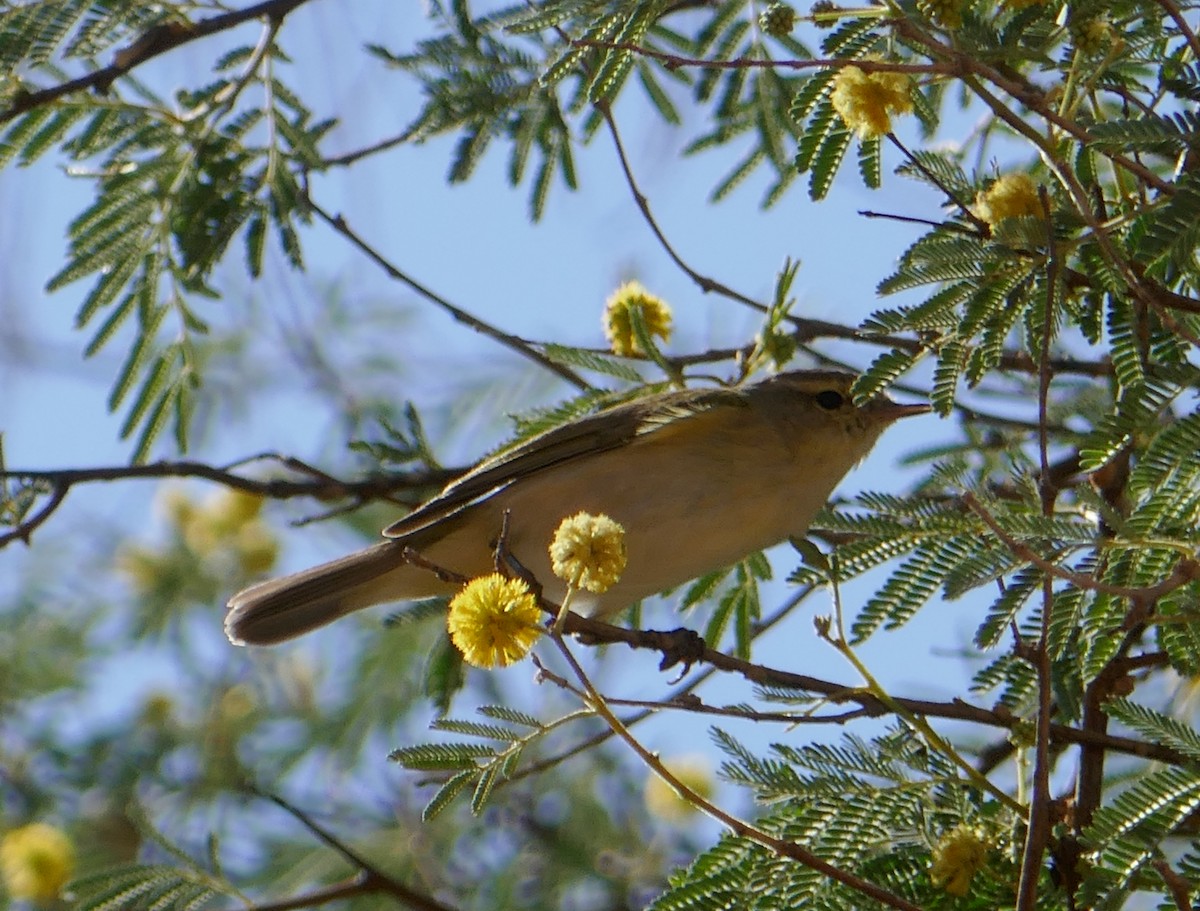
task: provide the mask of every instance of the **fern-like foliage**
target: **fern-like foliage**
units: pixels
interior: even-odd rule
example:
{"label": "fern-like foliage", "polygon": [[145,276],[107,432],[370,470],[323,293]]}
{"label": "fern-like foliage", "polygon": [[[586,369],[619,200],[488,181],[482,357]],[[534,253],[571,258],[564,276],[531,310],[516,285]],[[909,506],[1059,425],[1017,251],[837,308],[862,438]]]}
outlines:
{"label": "fern-like foliage", "polygon": [[[998,833],[1004,824],[994,808],[980,807],[946,758],[931,752],[904,726],[868,741],[848,735],[838,744],[797,747],[778,743],[764,759],[722,730],[713,730],[713,739],[728,758],[721,768],[722,777],[749,788],[770,810],[755,823],[762,830],[805,847],[838,867],[857,874],[922,906],[937,899],[938,889],[931,879],[930,868],[934,847],[957,826],[978,826],[978,831]],[[740,838],[727,837],[673,877],[670,888],[650,907],[656,909],[713,908],[862,907],[862,897],[817,871]],[[1001,872],[1012,867],[999,835],[987,859],[992,874],[979,899],[1001,905],[1012,897]]]}
{"label": "fern-like foliage", "polygon": [[581,712],[566,716],[548,725],[521,711],[498,705],[481,707],[478,711],[487,721],[480,721],[444,718],[434,722],[433,728],[492,742],[496,745],[468,742],[425,744],[395,749],[388,758],[409,770],[442,773],[446,776],[424,810],[423,817],[427,820],[434,818],[447,808],[458,795],[470,789],[472,813],[481,813],[497,783],[510,777],[518,768],[527,747],[563,723],[590,716],[591,712]]}
{"label": "fern-like foliage", "polygon": [[1132,786],[1117,795],[1112,802],[1098,811],[1085,836],[1093,847],[1092,857],[1102,875],[1093,878],[1087,891],[1087,899],[1102,900],[1112,893],[1127,889],[1151,861],[1161,856],[1162,842],[1185,819],[1200,808],[1200,773],[1190,768],[1171,768],[1141,776]]}
{"label": "fern-like foliage", "polygon": [[212,907],[219,899],[227,901],[235,896],[232,890],[222,884],[219,879],[202,874],[194,869],[152,865],[131,865],[112,869],[76,880],[69,884],[68,890],[74,897],[72,908],[76,911],[199,911]]}
{"label": "fern-like foliage", "polygon": [[[304,217],[297,170],[320,165],[317,146],[333,121],[313,122],[310,112],[279,78],[263,76],[267,57],[286,59],[274,45],[256,50],[246,47],[228,54],[218,67],[218,78],[203,89],[181,92],[177,102],[190,116],[180,117],[175,106],[140,87],[129,99],[114,89],[102,104],[83,97],[39,107],[16,119],[0,138],[0,165],[12,160],[25,165],[56,148],[96,183],[96,200],[70,223],[68,261],[47,285],[53,291],[84,279],[92,282],[76,317],[77,325],[92,332],[85,353],[94,355],[123,333],[131,342],[108,399],[111,410],[124,409],[123,436],[134,439],[133,459],[144,460],[161,431],[173,426],[177,448],[186,450],[192,405],[201,376],[197,343],[208,330],[197,300],[216,295],[207,280],[236,235],[242,232],[251,273],[261,271],[265,232],[273,225],[283,251],[297,268],[303,263],[295,222]],[[70,53],[95,52],[144,19],[120,14],[100,18],[100,7],[91,6],[92,18],[76,22]],[[61,4],[37,4],[25,8],[43,27],[59,29],[66,19],[44,20],[45,9]],[[250,83],[258,84],[269,106],[236,105]],[[268,120],[270,142],[260,137]]]}

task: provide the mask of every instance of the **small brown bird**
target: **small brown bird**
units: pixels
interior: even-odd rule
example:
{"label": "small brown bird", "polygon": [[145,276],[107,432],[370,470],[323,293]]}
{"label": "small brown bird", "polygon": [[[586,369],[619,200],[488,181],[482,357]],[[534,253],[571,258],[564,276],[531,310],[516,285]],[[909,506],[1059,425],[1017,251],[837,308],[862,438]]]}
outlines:
{"label": "small brown bird", "polygon": [[858,407],[850,399],[851,375],[825,371],[788,372],[742,388],[665,392],[629,402],[550,430],[480,464],[433,499],[384,530],[385,542],[333,561],[243,590],[230,600],[224,628],[234,644],[268,645],[295,637],[352,612],[377,604],[455,593],[457,587],[406,561],[409,547],[434,564],[471,578],[494,571],[494,551],[506,509],[511,514],[506,549],[543,584],[546,597],[561,601],[566,585],[551,573],[548,548],[560,520],[581,511],[609,516],[625,527],[628,563],[619,581],[602,594],[576,593],[572,609],[597,616],[608,616],[640,600],[732,563],[790,536],[801,536],[842,477],[869,452],[884,429],[897,419],[930,411],[926,405],[899,405],[882,396]]}

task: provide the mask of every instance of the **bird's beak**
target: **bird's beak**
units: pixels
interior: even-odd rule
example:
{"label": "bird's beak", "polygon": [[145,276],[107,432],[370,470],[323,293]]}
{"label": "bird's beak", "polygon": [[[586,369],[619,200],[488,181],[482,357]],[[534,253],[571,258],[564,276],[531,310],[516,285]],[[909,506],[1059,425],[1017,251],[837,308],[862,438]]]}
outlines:
{"label": "bird's beak", "polygon": [[871,409],[878,418],[886,422],[891,422],[903,418],[927,414],[932,411],[931,406],[923,404],[904,404],[883,400],[878,400]]}

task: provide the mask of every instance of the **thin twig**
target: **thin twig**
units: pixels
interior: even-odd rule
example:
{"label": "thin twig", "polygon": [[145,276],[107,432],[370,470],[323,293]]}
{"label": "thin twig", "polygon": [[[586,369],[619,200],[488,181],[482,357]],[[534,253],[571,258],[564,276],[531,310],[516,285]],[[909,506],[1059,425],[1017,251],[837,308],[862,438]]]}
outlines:
{"label": "thin twig", "polygon": [[1149,604],[1190,582],[1200,578],[1200,563],[1193,559],[1182,559],[1170,576],[1155,585],[1139,588],[1122,586],[1105,583],[1091,576],[1073,572],[1043,558],[1026,545],[1006,533],[970,491],[961,494],[960,500],[985,523],[993,533],[1016,555],[1049,575],[1084,589],[1131,600],[1136,604]]}
{"label": "thin twig", "polygon": [[1177,4],[1172,0],[1154,0],[1160,7],[1165,10],[1185,38],[1190,48],[1194,58],[1200,58],[1200,40],[1185,18]]}
{"label": "thin twig", "polygon": [[1189,880],[1171,868],[1169,862],[1160,858],[1152,861],[1151,865],[1162,878],[1170,893],[1178,911],[1194,911],[1190,893],[1191,887]]}
{"label": "thin twig", "polygon": [[634,175],[619,132],[609,106],[602,101],[595,105],[604,120],[612,140],[626,181],[639,211],[664,251],[677,266],[683,272],[706,293],[715,293],[762,313],[769,309],[761,303],[696,270],[687,263],[674,248],[657,222],[649,206],[648,199],[641,190]]}
{"label": "thin twig", "polygon": [[[612,730],[606,729],[561,752],[526,766],[504,781],[499,782],[497,786],[502,786],[540,773],[593,748],[615,736]],[[754,626],[751,635],[752,642],[778,624],[811,594],[816,590],[816,586],[809,585],[801,588],[767,618]],[[669,703],[684,702],[705,682],[717,673],[718,669],[710,665],[698,673],[688,682],[667,695],[664,700]],[[646,709],[622,720],[626,727],[632,727],[655,714],[652,710]]]}
{"label": "thin twig", "polygon": [[801,71],[816,69],[838,69],[852,66],[868,73],[884,72],[917,75],[953,75],[953,69],[947,65],[935,63],[917,64],[855,58],[767,59],[742,57],[725,60],[686,57],[661,51],[631,42],[619,42],[590,39],[575,39],[570,42],[573,47],[604,50],[624,51],[661,62],[670,70],[685,68],[712,70],[730,70],[763,69]]}
{"label": "thin twig", "polygon": [[344,216],[331,214],[308,196],[305,204],[327,224],[383,269],[389,277],[404,284],[448,313],[452,318],[537,364],[579,389],[590,390],[590,384],[568,367],[552,360],[520,338],[496,327],[462,309],[422,284],[401,270],[351,228]]}
{"label": "thin twig", "polygon": [[75,79],[37,91],[18,93],[12,106],[0,112],[0,125],[29,111],[80,91],[94,90],[100,93],[107,92],[113,82],[138,66],[177,47],[263,17],[277,22],[308,0],[265,0],[247,8],[218,15],[192,23],[170,21],[153,26],[128,45],[115,53],[113,63]]}
{"label": "thin twig", "polygon": [[43,505],[33,516],[20,522],[13,530],[0,535],[0,548],[18,540],[28,544],[34,531],[46,521],[58,508],[64,501],[69,490],[70,484],[57,483],[53,485],[49,499]]}
{"label": "thin twig", "polygon": [[142,479],[193,478],[211,481],[233,489],[274,499],[310,497],[320,500],[348,498],[358,504],[380,499],[411,507],[417,498],[402,498],[395,496],[398,491],[426,492],[431,488],[439,488],[462,474],[465,470],[433,468],[388,475],[378,475],[355,481],[344,481],[313,469],[298,460],[269,455],[260,457],[277,459],[289,469],[309,475],[309,480],[274,478],[257,479],[238,474],[231,470],[234,466],[220,467],[193,461],[160,462],[149,464],[54,470],[0,470],[0,478],[20,478],[50,484],[50,497],[34,515],[0,536],[0,548],[18,540],[28,543],[31,535],[64,501],[71,488],[78,484]]}
{"label": "thin twig", "polygon": [[[357,869],[370,887],[359,890],[388,894],[417,911],[458,911],[454,908],[417,891],[387,874],[336,836],[317,823],[306,813],[280,796],[251,787],[252,792],[274,803],[294,818],[320,841],[339,854]],[[273,911],[293,907],[304,907],[300,905],[284,905],[273,906]]]}
{"label": "thin twig", "polygon": [[887,220],[902,223],[922,225],[934,229],[940,229],[967,235],[973,237],[978,236],[978,232],[956,222],[951,221],[930,219],[871,210],[858,210],[857,214],[865,218]]}
{"label": "thin twig", "polygon": [[368,874],[360,873],[349,880],[310,892],[301,894],[289,899],[263,903],[258,903],[247,906],[243,911],[295,911],[306,908],[316,907],[365,894],[374,894],[381,890]]}
{"label": "thin twig", "polygon": [[849,721],[875,714],[862,707],[831,715],[815,715],[792,712],[763,712],[740,708],[708,705],[696,697],[689,699],[641,700],[606,697],[606,701],[613,706],[647,708],[653,712],[671,710],[760,722],[779,723],[796,726],[810,724],[844,724]]}
{"label": "thin twig", "polygon": [[893,132],[889,131],[886,135],[889,140],[927,180],[943,192],[946,197],[975,228],[981,235],[987,237],[990,233],[990,228],[986,222],[972,211],[967,200],[960,199],[952,188],[948,186],[935,174],[928,169],[896,136]]}

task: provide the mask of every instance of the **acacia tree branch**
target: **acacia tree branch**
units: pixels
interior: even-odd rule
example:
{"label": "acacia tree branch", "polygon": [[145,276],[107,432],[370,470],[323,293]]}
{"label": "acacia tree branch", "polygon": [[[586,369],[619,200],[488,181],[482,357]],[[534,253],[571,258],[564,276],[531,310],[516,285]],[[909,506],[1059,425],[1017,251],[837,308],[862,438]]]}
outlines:
{"label": "acacia tree branch", "polygon": [[[755,663],[704,646],[695,652],[694,660],[740,676],[753,683],[819,694],[834,703],[852,702],[858,704],[871,716],[887,714],[887,708],[881,701],[860,688]],[[627,629],[570,613],[564,624],[565,632],[583,636],[590,643],[621,643],[633,648],[648,649],[675,657],[679,652],[681,634],[690,634],[688,630],[667,632]],[[949,702],[893,697],[893,703],[916,715],[968,722],[1011,731],[1023,723],[1023,719],[1004,708],[989,709],[956,699]],[[1113,751],[1176,765],[1190,761],[1179,752],[1159,744],[1106,734],[1101,735],[1060,724],[1051,724],[1049,733],[1053,742],[1071,744],[1092,743]]]}
{"label": "acacia tree branch", "polygon": [[[251,787],[251,792],[274,803],[294,818],[316,838],[341,856],[360,871],[356,881],[332,888],[343,890],[341,894],[329,897],[330,890],[310,894],[308,904],[312,904],[311,895],[317,895],[323,903],[351,895],[370,893],[388,894],[415,911],[456,911],[458,910],[410,887],[386,873],[333,834],[321,826],[306,813],[277,794],[265,792]],[[298,899],[258,906],[253,911],[289,911],[307,906]]]}
{"label": "acacia tree branch", "polygon": [[[1094,137],[1075,121],[1062,116],[1048,104],[1044,92],[1011,72],[1003,73],[980,59],[938,41],[906,19],[893,19],[890,23],[898,35],[920,46],[929,54],[944,61],[950,75],[961,78],[973,74],[989,82],[1049,123],[1086,145],[1094,144]],[[1160,192],[1169,195],[1175,193],[1175,187],[1148,168],[1115,150],[1099,149],[1100,153]]]}
{"label": "acacia tree branch", "polygon": [[[605,121],[614,144],[627,185],[643,218],[668,257],[705,293],[715,293],[762,313],[768,309],[765,305],[696,270],[685,261],[672,245],[654,216],[647,197],[641,190],[634,174],[617,126],[609,108],[601,102],[597,107]],[[868,333],[854,327],[824,320],[788,315],[787,320],[794,327],[791,336],[801,345],[820,338],[828,338],[891,347],[911,353],[923,351],[926,346],[919,340],[891,334]],[[1093,362],[1067,358],[1052,359],[1055,368],[1063,372],[1096,377],[1111,376],[1113,371],[1111,364],[1102,361]],[[1024,351],[1009,351],[1002,354],[998,363],[1002,368],[1033,374],[1038,367]],[[711,356],[705,354],[704,360],[721,360],[726,352],[715,353]],[[727,356],[732,356],[742,349],[730,349]],[[857,61],[857,65],[865,66],[871,61]],[[668,362],[675,363],[678,359],[668,358]]]}
{"label": "acacia tree branch", "polygon": [[[886,715],[891,708],[872,694],[861,689],[751,662],[718,651],[706,645],[699,635],[688,629],[665,631],[628,629],[568,611],[563,618],[562,633],[579,636],[585,644],[622,643],[632,648],[659,651],[663,656],[659,669],[666,670],[682,662],[686,667],[702,662],[721,670],[738,674],[750,682],[821,694],[833,703],[854,702],[863,707],[870,716]],[[947,703],[893,696],[891,703],[913,714],[969,722],[1012,730],[1025,722],[1005,707],[986,709],[956,699]],[[1095,744],[1114,751],[1176,765],[1192,761],[1180,753],[1164,745],[1073,728],[1066,725],[1050,724],[1049,735],[1053,743]],[[409,548],[403,553],[406,562],[434,573],[441,580],[463,585],[470,581],[468,577],[426,559],[416,550]],[[552,618],[559,618],[562,606],[539,596],[539,605]]]}
{"label": "acacia tree branch", "polygon": [[276,23],[308,0],[265,0],[251,6],[191,23],[176,21],[160,23],[150,28],[125,47],[115,52],[113,63],[75,79],[37,91],[19,93],[10,107],[0,111],[0,124],[73,93],[89,90],[106,93],[115,80],[127,74],[138,66],[177,47],[230,29],[249,21],[265,17]]}
{"label": "acacia tree branch", "polygon": [[431,488],[440,488],[463,473],[464,469],[429,468],[401,473],[375,475],[352,481],[338,479],[294,458],[265,454],[253,458],[276,460],[290,471],[305,475],[305,479],[248,477],[232,470],[253,460],[242,460],[224,468],[194,461],[159,462],[150,464],[55,470],[0,470],[0,479],[17,478],[48,485],[50,497],[35,514],[0,536],[0,548],[18,540],[28,543],[32,534],[64,501],[71,488],[79,484],[143,479],[192,478],[207,480],[238,490],[274,499],[310,497],[320,500],[349,499],[358,504],[382,498],[406,506],[414,506],[414,497],[402,498],[396,495],[402,492],[422,493]]}
{"label": "acacia tree branch", "polygon": [[664,52],[632,42],[608,41],[589,39],[575,39],[570,42],[573,47],[580,48],[623,51],[662,62],[669,70],[687,67],[710,70],[737,70],[760,69],[803,71],[813,69],[837,69],[852,66],[868,73],[885,72],[915,75],[928,74],[954,75],[955,71],[950,65],[937,63],[915,64],[856,58],[771,59],[741,57],[727,60],[693,58]]}
{"label": "acacia tree branch", "polygon": [[625,150],[621,136],[610,108],[606,102],[600,101],[595,106],[602,116],[612,139],[624,177],[640,213],[668,257],[705,293],[715,293],[762,313],[769,309],[763,304],[696,270],[687,263],[674,248],[654,217],[647,198],[640,188]]}
{"label": "acacia tree branch", "polygon": [[1178,911],[1193,911],[1194,907],[1191,900],[1191,893],[1192,885],[1187,878],[1175,871],[1165,859],[1158,858],[1150,863],[1163,879],[1170,893]]}
{"label": "acacia tree branch", "polygon": [[[510,777],[499,782],[497,786],[503,786],[540,773],[590,749],[612,738],[616,734],[610,729],[605,729],[558,753],[540,760],[522,768]],[[800,588],[769,616],[753,626],[751,633],[752,642],[782,621],[815,590],[817,586],[809,585]],[[717,668],[710,666],[700,671],[690,680],[667,695],[662,702],[672,707],[687,706],[699,700],[693,694],[701,685],[717,673]],[[621,721],[627,727],[632,727],[654,714],[654,710],[648,707]]]}
{"label": "acacia tree branch", "polygon": [[366,894],[382,891],[367,873],[360,873],[347,881],[298,895],[290,899],[249,905],[244,911],[297,911],[304,908],[319,907],[333,902]]}
{"label": "acacia tree branch", "polygon": [[1172,0],[1154,0],[1170,17],[1187,41],[1194,57],[1200,58],[1200,40],[1183,15],[1178,5]]}
{"label": "acacia tree branch", "polygon": [[[1051,802],[1050,781],[1052,762],[1050,733],[1053,710],[1052,664],[1049,651],[1053,598],[1053,578],[1046,573],[1042,579],[1042,605],[1038,643],[1028,658],[1033,664],[1037,679],[1037,705],[1033,779],[1016,901],[1016,911],[1032,911],[1036,904],[1043,859],[1051,833],[1050,806]],[[1039,353],[1038,394],[1038,455],[1040,463],[1039,490],[1042,515],[1048,518],[1053,515],[1058,489],[1051,481],[1048,420],[1049,392],[1053,376],[1049,363],[1050,340],[1055,323],[1056,289],[1059,278],[1059,265],[1048,193],[1042,186],[1038,192],[1047,233],[1046,286]]]}
{"label": "acacia tree branch", "polygon": [[[872,694],[861,689],[747,661],[711,648],[693,630],[681,629],[666,632],[623,628],[568,611],[563,618],[562,633],[580,636],[586,644],[621,643],[636,649],[647,649],[663,653],[660,669],[666,670],[682,662],[686,667],[702,662],[721,670],[738,674],[750,682],[821,694],[831,702],[855,702],[873,716],[888,714],[889,706]],[[1012,730],[1024,722],[1006,708],[988,709],[971,705],[958,698],[949,703],[894,697],[892,703],[915,715],[965,721]],[[1051,740],[1056,743],[1093,743],[1118,752],[1178,765],[1190,762],[1181,753],[1163,745],[1052,724],[1049,730]],[[470,581],[468,577],[426,559],[416,550],[407,548],[403,558],[410,564],[433,572],[440,580],[462,585]],[[552,619],[560,616],[562,606],[539,596],[539,605]]]}

